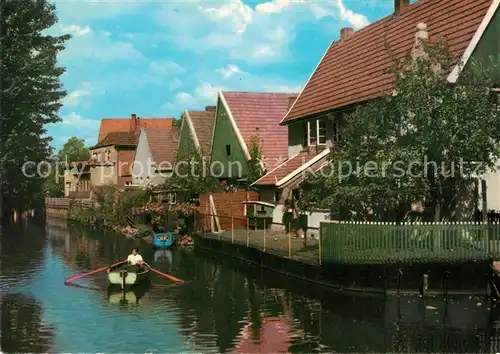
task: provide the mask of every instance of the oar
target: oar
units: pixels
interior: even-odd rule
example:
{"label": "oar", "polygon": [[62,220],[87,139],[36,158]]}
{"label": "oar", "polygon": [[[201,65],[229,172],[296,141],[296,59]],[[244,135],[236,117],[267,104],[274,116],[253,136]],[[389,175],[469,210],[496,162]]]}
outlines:
{"label": "oar", "polygon": [[171,280],[180,283],[184,283],[184,281],[180,279],[175,277],[161,272],[153,268],[148,264],[145,261],[144,263],[149,269],[158,274],[170,279]]}
{"label": "oar", "polygon": [[65,282],[65,284],[67,284],[76,280],[84,277],[90,275],[94,274],[107,269],[121,264],[127,261],[122,261],[115,264],[97,269],[91,271],[86,273],[75,275],[66,279]]}

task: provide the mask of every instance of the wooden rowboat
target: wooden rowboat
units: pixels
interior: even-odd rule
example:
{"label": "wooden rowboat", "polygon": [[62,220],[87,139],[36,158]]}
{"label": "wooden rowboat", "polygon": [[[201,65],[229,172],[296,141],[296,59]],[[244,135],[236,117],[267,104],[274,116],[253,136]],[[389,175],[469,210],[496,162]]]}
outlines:
{"label": "wooden rowboat", "polygon": [[122,289],[136,285],[141,284],[148,280],[150,275],[150,270],[147,266],[127,265],[122,264],[110,267],[108,273],[108,279],[111,285],[120,285]]}
{"label": "wooden rowboat", "polygon": [[167,248],[171,247],[174,243],[173,240],[173,236],[172,232],[166,232],[164,233],[154,233],[153,236],[153,245],[157,248]]}

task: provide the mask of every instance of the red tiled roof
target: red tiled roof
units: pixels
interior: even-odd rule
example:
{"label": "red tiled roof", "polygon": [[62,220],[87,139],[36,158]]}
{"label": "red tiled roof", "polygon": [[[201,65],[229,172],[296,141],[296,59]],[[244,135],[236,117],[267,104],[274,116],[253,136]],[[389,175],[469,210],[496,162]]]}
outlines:
{"label": "red tiled roof", "polygon": [[[256,185],[274,185],[281,180],[286,177],[292,174],[298,169],[302,166],[310,161],[314,158],[318,156],[321,152],[302,151],[298,154],[291,157],[291,158],[284,162],[274,169],[269,171],[266,175],[261,178],[254,183]],[[320,159],[311,166],[312,171],[316,171],[316,166],[318,169],[328,156],[327,154],[325,157]]]}
{"label": "red tiled roof", "polygon": [[175,162],[179,133],[179,129],[175,127],[171,127],[170,129],[147,129],[146,133],[149,146],[152,155],[152,159],[156,166],[161,165],[165,167],[173,166]]}
{"label": "red tiled roof", "polygon": [[235,121],[239,131],[248,148],[251,149],[251,140],[253,136],[258,136],[260,140],[260,146],[262,150],[262,157],[267,160],[268,159],[287,158],[288,154],[288,128],[279,124],[287,111],[290,96],[297,96],[297,93],[264,93],[242,92],[222,92],[221,94],[224,98]]}
{"label": "red tiled roof", "polygon": [[203,156],[209,156],[211,151],[213,128],[215,120],[215,109],[209,108],[209,110],[201,111],[188,111],[189,117],[192,123],[202,151]]}
{"label": "red tiled roof", "polygon": [[140,131],[140,128],[159,129],[163,129],[170,128],[173,123],[173,118],[144,118],[136,117],[136,126],[133,130],[132,118],[103,118],[101,122],[99,134],[98,141],[101,141],[107,135],[111,132],[121,132],[136,131]]}
{"label": "red tiled roof", "polygon": [[90,148],[91,150],[107,146],[136,146],[138,142],[139,132],[111,132],[106,135],[106,137],[100,141],[94,146]]}
{"label": "red tiled roof", "polygon": [[348,40],[333,42],[294,105],[282,121],[286,123],[296,119],[366,101],[380,96],[390,91],[393,87],[393,75],[386,71],[393,65],[389,52],[398,59],[402,60],[414,44],[417,24],[424,22],[427,26],[427,30],[432,41],[442,38],[446,40],[453,57],[453,65],[459,61],[487,12],[489,7],[493,4],[492,0],[420,0],[410,6],[400,14],[388,16],[356,32]]}

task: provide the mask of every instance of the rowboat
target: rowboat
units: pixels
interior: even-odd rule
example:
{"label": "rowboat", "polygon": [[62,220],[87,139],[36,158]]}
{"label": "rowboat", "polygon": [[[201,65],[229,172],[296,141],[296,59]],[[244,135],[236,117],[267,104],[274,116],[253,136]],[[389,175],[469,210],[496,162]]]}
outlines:
{"label": "rowboat", "polygon": [[173,236],[172,232],[166,232],[164,233],[154,233],[153,236],[153,245],[158,248],[168,248],[172,246],[174,242],[173,241]]}
{"label": "rowboat", "polygon": [[148,267],[144,266],[132,265],[127,265],[121,264],[119,265],[110,267],[108,271],[108,279],[111,285],[120,285],[122,289],[143,283],[147,280],[149,280],[150,270]]}

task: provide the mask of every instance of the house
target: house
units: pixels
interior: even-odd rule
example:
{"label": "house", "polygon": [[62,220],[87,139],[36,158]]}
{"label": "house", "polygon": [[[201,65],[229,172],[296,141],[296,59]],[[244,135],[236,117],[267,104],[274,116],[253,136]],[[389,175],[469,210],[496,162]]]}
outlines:
{"label": "house", "polygon": [[91,168],[91,182],[92,186],[101,186],[111,184],[121,186],[132,185],[132,168],[135,152],[139,138],[139,132],[134,132],[111,132],[102,140],[94,146],[90,148],[91,156],[90,166]]}
{"label": "house", "polygon": [[90,148],[91,154],[91,159],[89,164],[91,168],[91,173],[90,178],[92,186],[100,186],[108,184],[115,184],[120,186],[132,185],[132,167],[141,129],[168,129],[172,127],[173,122],[173,118],[141,118],[132,113],[130,118],[105,118],[101,120],[98,142],[96,145]]}
{"label": "house", "polygon": [[213,175],[222,180],[235,181],[243,179],[247,176],[248,168],[247,163],[251,158],[252,140],[256,141],[261,151],[261,159],[264,169],[271,169],[288,157],[287,128],[278,124],[286,113],[290,103],[296,99],[297,93],[265,93],[243,92],[219,92],[213,130],[210,168]]}
{"label": "house", "polygon": [[78,162],[72,162],[67,164],[63,163],[64,175],[64,196],[67,198],[86,199],[90,199],[92,195],[92,190],[90,169],[90,165],[85,161]]}
{"label": "house", "polygon": [[[342,122],[344,114],[357,105],[374,99],[391,92],[394,83],[390,70],[394,57],[401,60],[414,46],[416,34],[421,38],[428,36],[432,40],[444,38],[448,41],[449,49],[453,56],[453,67],[447,75],[450,83],[455,83],[461,71],[460,60],[465,64],[472,57],[481,58],[500,53],[500,27],[499,0],[420,0],[412,4],[407,0],[394,0],[394,13],[355,32],[352,28],[343,28],[340,32],[340,39],[333,41],[297,98],[280,123],[288,128],[288,145],[289,159],[254,183],[261,190],[262,200],[276,203],[274,221],[280,220],[279,210],[283,200],[283,194],[288,195],[292,190],[298,198],[297,188],[304,179],[304,170],[317,171],[328,156],[329,150],[335,147],[342,137]],[[318,228],[321,215],[313,215],[313,220],[308,221],[309,227]]]}
{"label": "house", "polygon": [[214,126],[216,110],[216,106],[207,106],[204,111],[186,110],[181,117],[181,123],[179,141],[178,151],[185,151],[193,148],[199,151],[203,157],[209,159],[210,157],[212,145],[212,137]]}
{"label": "house", "polygon": [[172,127],[167,129],[146,129],[142,128],[139,137],[134,159],[134,164],[132,170],[132,185],[137,186],[143,186],[150,185],[154,186],[162,184],[173,172],[175,165],[176,154],[179,134],[177,127]]}

